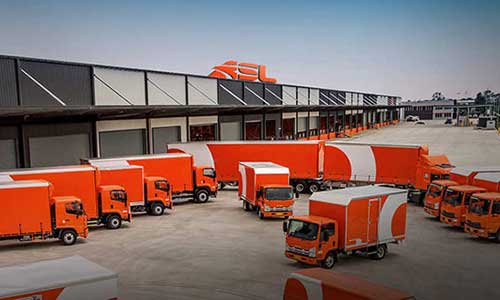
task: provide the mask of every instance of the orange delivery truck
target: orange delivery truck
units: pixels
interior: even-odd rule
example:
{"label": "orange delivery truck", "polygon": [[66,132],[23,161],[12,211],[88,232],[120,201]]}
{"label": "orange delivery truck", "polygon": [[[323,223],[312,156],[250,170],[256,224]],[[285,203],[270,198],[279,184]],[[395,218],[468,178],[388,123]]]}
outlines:
{"label": "orange delivery truck", "polygon": [[119,184],[125,188],[132,213],[142,212],[146,211],[150,215],[158,216],[163,215],[165,208],[173,209],[170,187],[170,185],[165,178],[157,176],[144,176],[144,168],[141,166],[131,165],[125,160],[113,160],[111,161],[95,162],[91,165],[100,171],[101,184],[108,185],[114,185]]}
{"label": "orange delivery truck", "polygon": [[448,179],[450,171],[453,167],[445,155],[438,155],[430,156],[428,146],[396,144],[372,144],[349,142],[336,142],[325,143],[324,172],[324,180],[340,183],[352,182],[373,183],[385,183],[410,189],[409,199],[414,199],[413,194],[418,196],[416,203],[421,204],[430,181],[440,179]]}
{"label": "orange delivery truck", "polygon": [[309,215],[291,217],[288,222],[283,222],[283,230],[286,235],[286,245],[285,256],[291,259],[311,265],[319,265],[325,268],[332,268],[337,261],[339,254],[352,254],[358,252],[366,254],[373,259],[379,260],[385,258],[388,243],[398,243],[405,239],[406,229],[407,190],[376,185],[356,187],[318,192],[311,195],[309,199]]}
{"label": "orange delivery truck", "polygon": [[289,185],[289,169],[271,162],[240,162],[239,166],[240,176],[238,191],[239,198],[243,201],[243,208],[247,211],[255,210],[261,219],[269,217],[282,217],[287,218],[293,214],[294,196],[293,187]]}
{"label": "orange delivery truck", "polygon": [[168,181],[170,185],[169,189],[171,190],[172,199],[181,199],[185,198],[194,199],[194,201],[203,203],[208,201],[211,196],[216,197],[217,193],[217,185],[215,179],[215,171],[212,166],[202,165],[195,165],[194,160],[192,155],[181,153],[165,153],[163,154],[155,154],[108,158],[104,158],[82,159],[81,162],[97,166],[102,164],[106,165],[117,161],[137,166],[142,166],[144,170],[144,176],[149,177],[161,177]]}
{"label": "orange delivery truck", "polygon": [[477,237],[494,239],[496,242],[500,243],[500,192],[488,192],[486,193],[472,194],[470,205],[467,212],[464,230],[469,233]]}
{"label": "orange delivery truck", "polygon": [[448,187],[444,196],[441,206],[440,221],[443,223],[457,227],[462,227],[465,221],[465,216],[469,206],[471,197],[474,194],[487,192],[487,189],[482,187],[470,185],[458,185],[454,186]]}
{"label": "orange delivery truck", "polygon": [[15,180],[45,180],[51,183],[54,187],[54,196],[64,196],[71,195],[81,200],[87,217],[88,224],[104,224],[110,229],[117,229],[121,227],[122,221],[131,221],[130,209],[127,200],[127,194],[123,187],[116,185],[100,185],[100,171],[91,166],[76,165],[74,166],[67,166],[18,169],[5,171],[0,173],[0,177]]}
{"label": "orange delivery truck", "polygon": [[[37,239],[44,240],[54,238],[60,239],[64,245],[72,245],[76,242],[78,237],[86,238],[88,235],[87,220],[83,209],[81,200],[73,196],[53,196],[53,187],[49,182],[40,180],[27,180],[13,181],[0,181],[0,205],[2,208],[0,211],[0,240],[10,240],[31,241]],[[0,282],[0,294],[2,290]]]}
{"label": "orange delivery truck", "polygon": [[196,164],[201,164],[210,166],[216,169],[216,180],[222,183],[233,182],[237,182],[239,177],[239,162],[272,162],[288,168],[290,173],[290,184],[299,192],[303,192],[307,190],[314,192],[319,190],[323,184],[323,161],[324,141],[224,141],[222,142],[202,142],[171,144],[167,145],[167,153],[188,153],[193,155]]}
{"label": "orange delivery truck", "polygon": [[118,275],[115,273],[80,256],[71,256],[68,257],[0,268],[0,300],[85,300],[89,299],[96,300],[118,300]]}
{"label": "orange delivery truck", "polygon": [[475,176],[483,173],[496,172],[500,172],[500,166],[496,167],[492,166],[493,167],[455,167],[450,173],[450,180],[434,180],[429,184],[427,192],[424,199],[424,211],[430,215],[435,217],[440,218],[441,208],[441,202],[449,186],[465,185],[469,184],[470,185],[481,186],[483,185],[473,184]]}
{"label": "orange delivery truck", "polygon": [[289,275],[286,281],[283,296],[283,300],[415,300],[414,296],[399,290],[365,280],[348,274],[330,271],[319,268],[311,268],[297,271]]}

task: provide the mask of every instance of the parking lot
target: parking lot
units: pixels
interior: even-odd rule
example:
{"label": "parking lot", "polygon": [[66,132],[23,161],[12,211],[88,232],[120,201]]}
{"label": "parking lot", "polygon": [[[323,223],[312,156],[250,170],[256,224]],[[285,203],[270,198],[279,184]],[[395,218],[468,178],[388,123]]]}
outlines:
{"label": "parking lot", "polygon": [[[62,247],[58,241],[28,243],[10,242],[0,242],[0,266],[29,262],[78,254],[118,273],[120,278],[120,299],[280,299],[287,275],[296,270],[308,267],[284,258],[284,239],[281,220],[261,220],[254,214],[243,210],[234,190],[225,190],[220,192],[217,198],[205,204],[178,203],[174,210],[161,217],[136,216],[131,224],[125,224],[124,228],[116,231],[99,228],[92,230],[88,239],[70,247]],[[341,258],[333,270],[349,273],[412,293],[419,299],[500,299],[500,291],[496,274],[500,273],[500,244],[473,238],[462,232],[444,225],[428,217],[421,208],[410,204],[408,208],[407,239],[403,245],[390,245],[387,257],[381,261],[375,261],[359,256]],[[500,137],[496,131],[482,131],[469,128],[448,127],[439,122],[429,122],[425,125],[403,124],[366,132],[351,139],[360,142],[429,144],[431,154],[446,153],[454,165],[500,165]],[[307,213],[307,196],[302,194],[295,206],[297,215]]]}

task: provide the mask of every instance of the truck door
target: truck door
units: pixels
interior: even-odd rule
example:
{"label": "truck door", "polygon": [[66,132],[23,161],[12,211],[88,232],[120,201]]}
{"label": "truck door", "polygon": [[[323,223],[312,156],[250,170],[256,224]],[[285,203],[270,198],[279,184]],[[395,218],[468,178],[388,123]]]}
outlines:
{"label": "truck door", "polygon": [[368,242],[369,244],[378,242],[377,241],[378,232],[378,228],[379,210],[380,198],[375,198],[377,199],[371,199],[369,200],[368,213]]}
{"label": "truck door", "polygon": [[500,200],[499,202],[498,200],[493,202],[491,210],[491,214],[488,221],[488,229],[491,233],[495,233],[500,230]]}

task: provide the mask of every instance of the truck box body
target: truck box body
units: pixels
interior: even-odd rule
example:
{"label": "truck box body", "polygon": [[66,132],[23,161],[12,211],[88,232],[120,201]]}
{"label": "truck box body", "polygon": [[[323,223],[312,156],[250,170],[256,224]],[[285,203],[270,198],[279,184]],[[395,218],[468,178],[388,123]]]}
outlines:
{"label": "truck box body", "polygon": [[[38,234],[42,235],[52,233],[52,224],[50,208],[51,188],[50,184],[46,181],[34,180],[27,180],[25,181],[10,181],[0,183],[0,205],[1,209],[0,222],[0,237],[4,236],[14,236],[34,234]],[[0,287],[0,294],[2,289]]]}
{"label": "truck box body", "polygon": [[422,146],[414,145],[397,145],[365,144],[346,142],[327,142],[325,146],[325,157],[324,176],[326,180],[339,181],[362,181],[367,182],[390,183],[404,185],[414,184],[416,180],[417,168],[419,159],[422,154],[427,154]]}
{"label": "truck box body", "polygon": [[81,200],[89,220],[98,218],[99,214],[97,200],[97,194],[96,189],[100,181],[99,174],[94,167],[88,166],[77,165],[75,166],[49,167],[43,168],[19,169],[1,172],[0,176],[14,180],[45,180],[51,183],[54,188],[53,196],[73,196]]}
{"label": "truck box body", "polygon": [[256,195],[259,188],[265,185],[274,185],[289,186],[289,172],[288,168],[269,162],[240,162],[239,166],[240,174],[240,179],[238,187],[238,191],[240,198],[242,197],[252,205],[257,205],[257,200]]}
{"label": "truck box body", "polygon": [[473,180],[473,185],[485,188],[490,192],[500,192],[500,172],[496,172],[488,173],[484,172],[486,173],[480,173],[475,176]]}
{"label": "truck box body", "polygon": [[363,186],[357,187],[313,193],[309,200],[309,214],[315,216],[326,217],[337,221],[339,248],[348,251],[364,248],[369,246],[397,241],[405,239],[406,226],[407,191],[398,189],[379,186]]}
{"label": "truck box body", "polygon": [[283,300],[383,300],[414,300],[414,297],[404,292],[378,284],[350,275],[342,273],[330,271],[318,268],[310,268],[291,273],[285,284],[284,295]]}
{"label": "truck box body", "polygon": [[102,267],[79,256],[72,256],[65,258],[38,262],[24,265],[18,265],[0,268],[0,300],[50,299],[67,300],[79,300],[90,299],[101,300],[118,299],[117,274]]}
{"label": "truck box body", "polygon": [[144,176],[158,176],[166,178],[170,184],[173,193],[179,193],[193,190],[193,156],[186,154],[175,153],[171,154],[156,154],[122,157],[97,159],[82,159],[82,163],[87,163],[97,167],[103,167],[115,164],[118,162],[123,162],[130,165],[139,166],[143,167],[144,171]]}
{"label": "truck box body", "polygon": [[483,173],[500,172],[500,166],[492,166],[490,167],[457,167],[453,169],[450,173],[450,180],[455,181],[461,185],[472,185],[474,177],[478,174]]}
{"label": "truck box body", "polygon": [[182,152],[192,154],[197,165],[207,165],[215,168],[217,181],[228,182],[233,181],[237,181],[239,176],[239,163],[243,161],[248,162],[260,162],[265,161],[272,162],[285,167],[289,169],[291,178],[321,178],[323,173],[323,160],[324,142],[319,141],[232,141],[230,142],[214,142],[171,144],[167,145],[167,152],[171,153],[178,152]]}
{"label": "truck box body", "polygon": [[100,182],[104,185],[119,185],[123,187],[127,193],[128,200],[131,206],[142,206],[145,204],[144,193],[144,172],[142,166],[124,165],[119,165],[111,166],[107,166],[99,167],[98,169],[100,173]]}

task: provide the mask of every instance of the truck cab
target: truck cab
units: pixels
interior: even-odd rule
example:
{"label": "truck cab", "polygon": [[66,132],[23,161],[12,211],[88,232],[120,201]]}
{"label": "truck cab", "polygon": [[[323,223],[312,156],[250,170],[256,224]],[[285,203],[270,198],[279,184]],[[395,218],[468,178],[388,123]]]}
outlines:
{"label": "truck cab", "polygon": [[288,185],[276,185],[271,184],[267,185],[261,186],[257,193],[257,202],[259,217],[263,218],[272,217],[283,217],[287,218],[292,216],[293,212],[294,198],[294,191],[292,186]]}
{"label": "truck cab", "polygon": [[53,236],[58,238],[66,245],[73,245],[79,236],[86,238],[88,235],[87,218],[85,214],[81,200],[72,196],[60,196],[51,198],[50,202],[52,221],[54,231]]}
{"label": "truck cab", "polygon": [[194,197],[195,201],[204,203],[208,201],[210,196],[216,197],[217,193],[216,171],[213,167],[200,165],[201,166],[193,166],[194,188]]}
{"label": "truck cab", "polygon": [[172,197],[170,184],[165,178],[157,176],[145,176],[144,179],[145,206],[148,213],[156,216],[163,215],[165,208],[173,209]]}
{"label": "truck cab", "polygon": [[469,207],[466,216],[465,227],[465,231],[473,235],[484,238],[492,238],[499,242],[500,242],[500,193],[496,192],[489,192],[487,193],[473,194],[471,198]]}
{"label": "truck cab", "polygon": [[441,208],[440,221],[443,223],[458,227],[462,227],[465,221],[465,217],[470,201],[472,194],[477,193],[482,193],[487,191],[486,189],[479,187],[467,185],[450,186],[445,193],[443,200],[441,204]]}
{"label": "truck cab", "polygon": [[291,259],[313,265],[320,265],[326,268],[332,268],[337,259],[336,253],[338,248],[338,235],[336,231],[337,225],[335,220],[328,218],[309,215],[311,216],[300,216],[291,218],[288,222],[283,222],[283,230],[286,235],[286,245],[285,256]]}
{"label": "truck cab", "polygon": [[451,171],[454,166],[449,162],[448,158],[444,155],[436,155],[432,156],[428,155],[421,155],[421,156],[418,162],[416,174],[415,187],[416,189],[421,191],[418,203],[420,205],[424,204],[425,191],[427,190],[429,185],[433,182],[437,180],[449,180]]}
{"label": "truck cab", "polygon": [[440,209],[442,200],[445,193],[448,187],[458,185],[458,183],[454,181],[450,180],[434,180],[429,184],[424,200],[424,211],[430,215],[439,218],[440,216]]}
{"label": "truck cab", "polygon": [[130,206],[127,199],[127,194],[124,188],[120,186],[116,185],[102,185],[98,187],[98,206],[100,218],[100,223],[106,224],[107,228],[112,229],[117,229],[121,227],[122,220],[130,221],[131,217]]}

